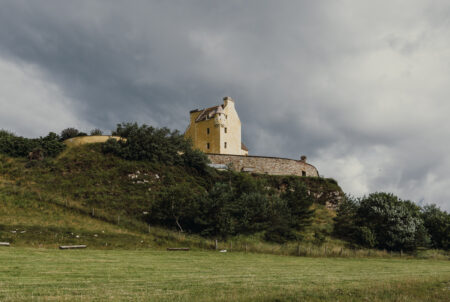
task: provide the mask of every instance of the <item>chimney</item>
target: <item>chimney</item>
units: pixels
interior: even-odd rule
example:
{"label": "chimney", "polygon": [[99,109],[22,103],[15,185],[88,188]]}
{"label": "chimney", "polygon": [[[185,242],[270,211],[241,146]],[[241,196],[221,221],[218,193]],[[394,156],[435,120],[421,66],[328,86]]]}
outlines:
{"label": "chimney", "polygon": [[234,105],[234,101],[231,97],[227,96],[223,98],[224,103],[224,107],[227,107],[230,103],[230,105]]}
{"label": "chimney", "polygon": [[306,163],[307,157],[308,156],[303,155],[300,157],[300,161]]}

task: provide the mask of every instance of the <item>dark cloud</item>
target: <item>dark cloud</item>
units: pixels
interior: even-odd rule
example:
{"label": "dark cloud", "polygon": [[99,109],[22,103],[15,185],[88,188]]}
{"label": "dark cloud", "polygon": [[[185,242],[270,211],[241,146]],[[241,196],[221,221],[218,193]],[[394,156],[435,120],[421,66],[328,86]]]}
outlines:
{"label": "dark cloud", "polygon": [[33,86],[0,92],[0,101],[3,108],[7,102],[13,117],[0,115],[1,121],[25,135],[34,135],[39,131],[76,124],[79,128],[98,127],[111,130],[120,121],[134,121],[184,130],[188,122],[188,110],[219,104],[223,96],[230,95],[235,99],[242,122],[244,139],[252,153],[296,158],[305,153],[324,175],[337,178],[347,191],[360,194],[378,190],[390,190],[406,198],[438,203],[449,209],[450,194],[445,190],[450,181],[447,171],[450,167],[449,145],[444,139],[450,135],[450,127],[447,121],[450,73],[448,69],[450,38],[448,6],[445,1],[381,1],[370,3],[355,1],[163,1],[27,1],[1,1],[0,20],[0,70],[11,70],[16,76],[8,79],[9,87]]}

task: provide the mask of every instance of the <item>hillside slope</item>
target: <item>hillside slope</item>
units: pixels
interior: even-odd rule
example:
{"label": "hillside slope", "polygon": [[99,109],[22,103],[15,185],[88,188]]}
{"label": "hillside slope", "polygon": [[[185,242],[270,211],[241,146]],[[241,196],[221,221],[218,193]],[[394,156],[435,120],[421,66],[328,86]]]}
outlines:
{"label": "hillside slope", "polygon": [[[64,243],[85,243],[99,248],[120,247],[127,248],[152,247],[163,247],[173,245],[184,245],[201,248],[214,248],[213,241],[198,236],[181,234],[173,230],[168,230],[154,226],[150,226],[145,222],[149,207],[157,198],[167,182],[184,182],[198,184],[204,187],[212,186],[215,182],[226,180],[231,177],[228,172],[218,172],[211,170],[208,175],[202,175],[196,171],[182,166],[170,166],[142,161],[130,161],[102,153],[100,143],[69,148],[56,159],[47,159],[43,161],[32,161],[0,155],[0,241],[11,241],[18,245],[55,246]],[[318,178],[303,178],[304,182],[317,201],[314,221],[308,232],[310,237],[321,230],[329,232],[333,212],[326,209],[325,204],[335,204],[343,195],[342,191],[334,180]],[[260,175],[255,175],[256,178],[265,178],[270,185],[278,189],[282,188],[287,177]]]}

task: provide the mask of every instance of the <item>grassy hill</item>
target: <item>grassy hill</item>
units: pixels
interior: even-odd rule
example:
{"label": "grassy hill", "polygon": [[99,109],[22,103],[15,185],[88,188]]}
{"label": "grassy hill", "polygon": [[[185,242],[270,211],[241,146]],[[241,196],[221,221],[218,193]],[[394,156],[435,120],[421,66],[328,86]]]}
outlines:
{"label": "grassy hill", "polygon": [[[158,193],[166,186],[166,180],[194,183],[207,186],[230,177],[226,172],[209,171],[210,175],[206,177],[195,170],[180,166],[171,166],[145,161],[135,161],[125,160],[113,155],[101,153],[101,144],[90,144],[68,148],[56,158],[49,158],[42,161],[32,161],[0,155],[0,241],[10,241],[16,245],[31,246],[56,246],[63,243],[84,243],[96,248],[144,248],[149,247],[160,248],[176,245],[190,246],[194,248],[215,248],[213,240],[193,235],[189,235],[147,224],[146,217],[149,206],[159,196]],[[305,237],[314,240],[314,233],[329,230],[334,213],[326,208],[324,196],[335,198],[343,195],[342,191],[334,180],[318,178],[302,178],[313,195],[317,196],[316,211],[312,226],[305,231]],[[239,236],[228,240],[234,243],[234,249],[251,249],[283,253],[299,252],[295,244],[282,246],[261,241],[258,236]],[[286,178],[277,176],[257,175],[257,178],[265,178],[273,186],[280,186]]]}

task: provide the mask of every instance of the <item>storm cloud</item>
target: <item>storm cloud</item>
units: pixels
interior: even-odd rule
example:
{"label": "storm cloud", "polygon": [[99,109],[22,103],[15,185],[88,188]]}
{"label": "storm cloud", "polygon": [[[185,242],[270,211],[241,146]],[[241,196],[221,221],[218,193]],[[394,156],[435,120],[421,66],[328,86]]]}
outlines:
{"label": "storm cloud", "polygon": [[389,191],[420,203],[435,203],[450,210],[450,100],[450,4],[446,1],[285,1],[37,1],[2,0],[0,5],[0,127],[27,136],[36,136],[74,126],[84,131],[97,127],[110,131],[118,122],[131,121],[185,130],[188,123],[188,111],[221,103],[221,97],[228,95],[234,98],[243,126],[243,138],[251,154],[297,158],[305,153],[323,176],[336,178],[347,193],[358,195],[378,191]]}

